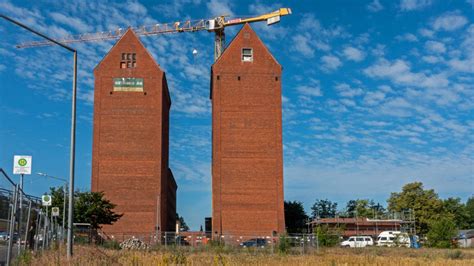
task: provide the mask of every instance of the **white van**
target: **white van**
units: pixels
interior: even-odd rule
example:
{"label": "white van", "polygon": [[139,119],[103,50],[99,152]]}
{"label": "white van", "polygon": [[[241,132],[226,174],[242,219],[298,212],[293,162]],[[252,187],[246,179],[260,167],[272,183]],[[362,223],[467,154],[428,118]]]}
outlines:
{"label": "white van", "polygon": [[410,247],[410,239],[408,234],[407,233],[403,233],[399,231],[382,231],[377,238],[376,243],[377,246],[384,246],[391,247],[396,246],[403,247],[401,246]]}
{"label": "white van", "polygon": [[341,247],[347,247],[356,248],[360,247],[373,246],[374,244],[372,237],[368,236],[351,236],[346,240],[340,243]]}

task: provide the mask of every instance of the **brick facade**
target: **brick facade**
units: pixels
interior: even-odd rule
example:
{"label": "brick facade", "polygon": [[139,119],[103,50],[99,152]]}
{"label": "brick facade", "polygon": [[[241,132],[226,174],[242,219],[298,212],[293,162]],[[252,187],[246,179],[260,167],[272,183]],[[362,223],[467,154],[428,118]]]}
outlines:
{"label": "brick facade", "polygon": [[[212,229],[214,237],[219,235],[254,236],[270,236],[273,232],[282,233],[285,229],[284,219],[282,133],[281,78],[282,68],[274,58],[250,26],[246,23],[222,55],[214,64],[211,71],[212,131],[212,210],[213,214]],[[251,48],[251,58],[243,58],[243,49]]]}
{"label": "brick facade", "polygon": [[[125,215],[112,226],[104,226],[103,231],[109,235],[121,234],[150,236],[156,234],[158,228],[162,231],[174,231],[176,218],[176,192],[177,186],[172,173],[168,166],[169,138],[169,113],[171,102],[165,74],[160,68],[132,30],[128,30],[124,36],[119,40],[94,70],[95,81],[93,139],[92,178],[92,191],[104,191],[106,198],[117,204],[116,211]],[[143,91],[114,91],[114,78],[143,78]]]}

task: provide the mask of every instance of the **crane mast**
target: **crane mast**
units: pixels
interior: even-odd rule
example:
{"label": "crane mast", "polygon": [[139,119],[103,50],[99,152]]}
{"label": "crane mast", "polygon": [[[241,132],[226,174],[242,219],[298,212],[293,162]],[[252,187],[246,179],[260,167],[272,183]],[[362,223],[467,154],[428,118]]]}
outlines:
{"label": "crane mast", "polygon": [[[262,21],[267,21],[267,25],[271,25],[279,22],[281,17],[291,14],[291,8],[281,8],[276,11],[258,16],[245,18],[235,18],[227,20],[225,14],[212,19],[202,19],[200,20],[168,23],[151,25],[147,26],[131,27],[137,36],[149,36],[174,33],[202,31],[206,30],[215,33],[214,58],[215,62],[220,57],[224,50],[225,44],[225,27]],[[109,31],[71,35],[55,39],[59,43],[65,44],[111,40],[119,39],[125,33],[127,29],[121,28]],[[26,48],[48,46],[55,45],[52,41],[32,41],[16,45],[17,48]]]}

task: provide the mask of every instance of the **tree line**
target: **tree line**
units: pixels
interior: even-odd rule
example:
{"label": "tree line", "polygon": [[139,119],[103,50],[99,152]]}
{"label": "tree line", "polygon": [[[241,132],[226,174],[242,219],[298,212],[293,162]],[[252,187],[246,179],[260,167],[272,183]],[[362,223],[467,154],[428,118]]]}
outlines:
{"label": "tree line", "polygon": [[349,200],[344,208],[338,210],[338,204],[328,199],[317,199],[311,207],[311,211],[309,215],[305,212],[302,202],[296,201],[285,201],[285,220],[288,233],[303,233],[308,232],[308,222],[316,219],[340,217],[341,218],[349,218],[362,217],[375,219],[389,217],[398,218],[392,213],[408,213],[415,222],[416,233],[421,236],[425,236],[429,239],[434,239],[441,238],[437,245],[441,247],[449,246],[449,240],[457,234],[457,230],[474,228],[474,196],[471,196],[466,202],[462,202],[460,198],[451,197],[446,199],[441,199],[433,189],[424,189],[422,182],[413,182],[403,186],[402,191],[398,192],[392,192],[387,200],[386,208],[379,203],[369,199],[361,199]]}

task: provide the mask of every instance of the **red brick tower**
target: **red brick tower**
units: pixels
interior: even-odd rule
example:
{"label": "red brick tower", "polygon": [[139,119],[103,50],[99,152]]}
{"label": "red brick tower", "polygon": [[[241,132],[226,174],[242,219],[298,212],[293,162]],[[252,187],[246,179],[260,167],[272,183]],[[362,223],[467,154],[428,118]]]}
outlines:
{"label": "red brick tower", "polygon": [[125,34],[112,48],[95,69],[94,120],[92,168],[92,191],[103,191],[107,199],[117,205],[116,212],[125,214],[118,222],[110,226],[104,226],[103,230],[110,236],[120,237],[141,236],[149,237],[163,231],[174,231],[176,218],[176,192],[177,186],[168,165],[169,137],[169,113],[171,102],[165,74],[160,68],[132,30],[129,29]]}
{"label": "red brick tower", "polygon": [[284,216],[282,145],[281,67],[250,26],[246,23],[221,56],[212,66],[211,89],[213,129],[212,158],[212,187],[213,199],[212,206],[213,212],[212,229],[214,237],[221,235],[248,236],[271,236],[273,232],[280,233],[285,231]]}

